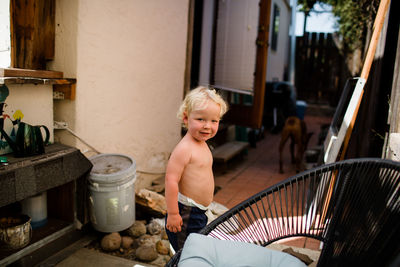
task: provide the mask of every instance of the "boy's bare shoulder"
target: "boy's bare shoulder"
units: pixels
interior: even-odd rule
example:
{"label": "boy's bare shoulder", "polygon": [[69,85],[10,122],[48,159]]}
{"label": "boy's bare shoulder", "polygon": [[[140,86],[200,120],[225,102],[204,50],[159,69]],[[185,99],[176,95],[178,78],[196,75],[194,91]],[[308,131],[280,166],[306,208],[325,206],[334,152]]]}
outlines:
{"label": "boy's bare shoulder", "polygon": [[192,146],[190,142],[188,142],[188,140],[184,138],[181,139],[181,140],[176,146],[172,152],[171,157],[173,156],[186,157],[190,157],[192,149]]}

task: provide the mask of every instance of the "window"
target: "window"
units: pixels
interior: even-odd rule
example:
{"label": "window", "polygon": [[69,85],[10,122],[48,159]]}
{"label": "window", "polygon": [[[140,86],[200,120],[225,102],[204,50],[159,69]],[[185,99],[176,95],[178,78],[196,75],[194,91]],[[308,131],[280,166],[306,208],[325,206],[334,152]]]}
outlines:
{"label": "window", "polygon": [[278,38],[279,28],[280,15],[280,11],[279,7],[275,4],[274,3],[273,24],[271,42],[271,50],[276,51],[277,49]]}
{"label": "window", "polygon": [[256,41],[258,32],[259,14],[259,0],[248,0],[244,1],[219,1],[217,18],[216,47],[214,73],[214,87],[230,90],[237,90],[247,94],[251,94],[254,88],[254,75],[256,64]]}

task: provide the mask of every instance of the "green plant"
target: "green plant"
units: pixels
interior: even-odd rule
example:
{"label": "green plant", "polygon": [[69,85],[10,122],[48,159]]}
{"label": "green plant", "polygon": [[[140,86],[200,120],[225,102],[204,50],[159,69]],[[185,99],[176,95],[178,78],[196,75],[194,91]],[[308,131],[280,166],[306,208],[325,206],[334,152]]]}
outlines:
{"label": "green plant", "polygon": [[380,0],[298,0],[299,10],[305,12],[306,16],[312,11],[316,3],[323,3],[331,5],[333,14],[338,18],[338,25],[339,33],[343,39],[344,47],[353,51],[358,48],[362,48],[366,40],[368,31],[372,28],[373,22],[375,18]]}

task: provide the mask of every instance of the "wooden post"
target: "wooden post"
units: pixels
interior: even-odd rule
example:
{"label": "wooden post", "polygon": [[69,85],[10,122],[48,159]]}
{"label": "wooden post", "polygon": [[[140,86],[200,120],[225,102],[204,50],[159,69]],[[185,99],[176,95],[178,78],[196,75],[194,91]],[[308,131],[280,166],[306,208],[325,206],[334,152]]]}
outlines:
{"label": "wooden post", "polygon": [[[361,74],[361,78],[363,78],[367,81],[372,63],[373,61],[376,49],[380,35],[385,18],[390,2],[390,0],[381,0],[377,14],[374,22],[374,26],[373,33],[371,38],[366,56]],[[345,139],[344,137],[343,147],[342,151],[340,155],[340,160],[343,160],[346,153],[351,135],[355,122],[361,102],[364,90],[362,90],[356,107],[351,121],[346,132]]]}
{"label": "wooden post", "polygon": [[[374,26],[373,34],[368,47],[367,55],[365,59],[362,71],[361,78],[367,80],[373,60],[379,37],[384,21],[388,8],[390,0],[381,0],[379,7],[378,12],[375,19]],[[351,135],[363,94],[363,89],[361,92],[351,120],[347,129],[345,137],[343,143],[343,148],[341,154],[337,156],[343,161],[348,146],[349,140]],[[329,184],[328,193],[326,197],[326,201],[323,208],[323,212],[321,216],[326,216],[328,206],[325,204],[328,203],[332,195],[334,183],[336,179],[337,173],[334,173],[332,178]]]}

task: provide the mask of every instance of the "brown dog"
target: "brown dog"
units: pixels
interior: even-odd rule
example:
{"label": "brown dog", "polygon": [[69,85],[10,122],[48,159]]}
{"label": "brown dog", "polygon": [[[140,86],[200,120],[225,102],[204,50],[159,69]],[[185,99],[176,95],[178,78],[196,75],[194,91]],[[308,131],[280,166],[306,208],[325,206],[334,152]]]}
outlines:
{"label": "brown dog", "polygon": [[[283,166],[282,153],[284,146],[286,142],[290,137],[291,141],[290,148],[291,156],[291,160],[292,164],[295,164],[296,168],[296,172],[302,171],[302,164],[303,156],[308,144],[309,140],[313,133],[307,133],[307,128],[305,122],[297,117],[291,116],[286,119],[284,127],[281,134],[281,138],[279,146],[279,169],[280,173],[283,173]],[[294,155],[294,148],[296,144],[297,149],[296,158]]]}

